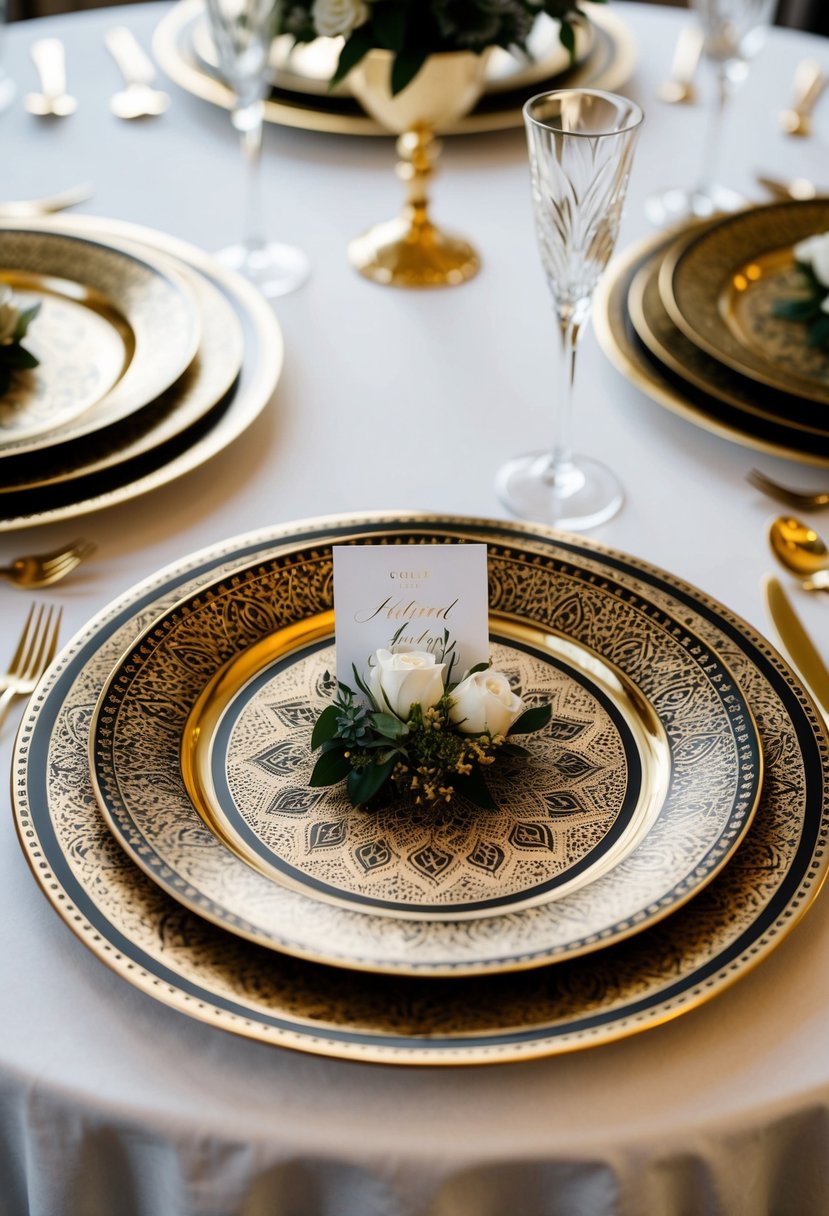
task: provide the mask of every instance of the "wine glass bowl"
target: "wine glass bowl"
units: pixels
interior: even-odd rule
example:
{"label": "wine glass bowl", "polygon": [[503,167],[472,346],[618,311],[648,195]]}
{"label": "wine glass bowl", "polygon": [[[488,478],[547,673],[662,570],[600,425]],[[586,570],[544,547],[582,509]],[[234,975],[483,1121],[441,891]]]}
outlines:
{"label": "wine glass bowl", "polygon": [[523,107],[530,162],[534,219],[541,263],[550,292],[560,335],[560,384],[554,400],[553,443],[549,451],[531,453],[512,459],[497,472],[496,489],[502,501],[516,515],[576,530],[596,526],[617,512],[623,502],[623,492],[613,471],[593,459],[574,455],[571,444],[572,392],[577,344],[589,318],[594,290],[616,243],[642,111],[633,101],[598,90],[556,90],[530,99]]}
{"label": "wine glass bowl", "polygon": [[745,205],[746,201],[739,193],[717,181],[721,126],[727,104],[733,92],[747,77],[751,63],[762,48],[777,0],[689,0],[689,6],[695,14],[703,35],[703,57],[713,69],[716,80],[716,97],[711,112],[703,165],[697,183],[690,188],[673,187],[649,198],[646,203],[646,213],[651,222],[660,227],[687,220],[708,218],[718,213],[733,211]]}
{"label": "wine glass bowl", "polygon": [[245,223],[241,241],[220,251],[217,256],[223,263],[240,272],[258,287],[266,297],[273,298],[292,292],[305,281],[309,272],[309,262],[304,252],[292,246],[266,240],[263,234],[260,195],[260,166],[264,117],[264,100],[268,85],[269,57],[278,0],[207,0],[207,11],[220,73],[233,94],[231,121],[240,135],[248,174]]}

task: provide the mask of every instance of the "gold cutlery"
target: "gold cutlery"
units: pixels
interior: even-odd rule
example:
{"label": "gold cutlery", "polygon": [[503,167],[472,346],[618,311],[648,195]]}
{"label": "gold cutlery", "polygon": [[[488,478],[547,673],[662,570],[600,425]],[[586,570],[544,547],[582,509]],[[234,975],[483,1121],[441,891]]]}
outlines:
{"label": "gold cutlery", "polygon": [[657,93],[660,100],[672,104],[693,103],[696,99],[696,91],[693,84],[693,80],[702,52],[704,41],[702,29],[696,25],[687,25],[681,31],[675,49],[671,72],[671,79],[659,86]]}
{"label": "gold cutlery", "polygon": [[765,595],[767,608],[782,645],[800,676],[822,708],[825,715],[829,715],[829,671],[796,613],[789,599],[777,579],[768,576],[765,583]]}
{"label": "gold cutlery", "polygon": [[30,53],[38,73],[42,92],[28,92],[24,100],[25,108],[34,115],[61,117],[71,115],[77,107],[77,100],[66,91],[65,51],[62,42],[56,38],[37,39],[31,46]]}
{"label": "gold cutlery", "polygon": [[785,504],[804,511],[814,510],[829,506],[829,492],[818,491],[812,492],[799,490],[785,486],[775,481],[756,469],[752,469],[746,476],[746,480],[757,489],[771,497]]}
{"label": "gold cutlery", "polygon": [[77,205],[92,197],[94,187],[89,183],[84,183],[37,199],[4,201],[0,201],[0,219],[22,219],[48,215]]}
{"label": "gold cutlery", "polygon": [[119,68],[127,86],[110,97],[110,109],[117,117],[128,120],[150,116],[158,116],[166,110],[170,99],[168,94],[152,86],[155,78],[154,66],[129,28],[120,26],[108,29],[105,35],[106,46]]}
{"label": "gold cutlery", "polygon": [[805,590],[829,590],[829,551],[820,535],[812,528],[793,517],[780,517],[772,522],[769,528],[769,543],[775,557],[786,570],[802,580],[801,585]]}
{"label": "gold cutlery", "polygon": [[825,190],[819,191],[816,185],[808,179],[799,177],[785,180],[762,174],[756,174],[756,182],[775,198],[781,201],[808,201],[827,194]]}
{"label": "gold cutlery", "polygon": [[8,567],[0,567],[0,573],[8,577],[14,584],[32,589],[42,588],[53,584],[63,579],[96,550],[95,544],[80,538],[69,545],[50,553],[39,555],[27,555],[14,560]]}
{"label": "gold cutlery", "polygon": [[0,675],[0,726],[6,720],[12,701],[17,697],[27,695],[33,692],[40,678],[53,659],[57,648],[62,609],[46,608],[32,604],[16,649],[8,669],[4,675]]}
{"label": "gold cutlery", "polygon": [[811,132],[811,114],[825,87],[827,82],[820,65],[816,60],[809,59],[801,62],[796,70],[793,84],[794,100],[792,107],[781,112],[779,120],[782,128],[787,134],[795,136],[808,136]]}

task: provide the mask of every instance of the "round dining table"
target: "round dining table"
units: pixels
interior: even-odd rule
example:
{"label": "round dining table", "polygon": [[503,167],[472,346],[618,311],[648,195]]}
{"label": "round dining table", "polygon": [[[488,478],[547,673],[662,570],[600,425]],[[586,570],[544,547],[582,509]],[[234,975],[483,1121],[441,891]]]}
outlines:
{"label": "round dining table", "polygon": [[[2,795],[0,820],[0,1216],[506,1216],[804,1216],[829,1211],[829,896],[824,893],[774,951],[709,1000],[639,1034],[549,1057],[461,1068],[405,1066],[332,1058],[234,1034],[155,999],[103,964],[55,913],[34,880],[17,840],[9,794]],[[435,219],[473,242],[483,261],[477,278],[454,288],[406,291],[368,282],[347,261],[349,240],[402,207],[392,138],[267,125],[260,171],[267,235],[303,248],[312,266],[304,287],[273,302],[286,350],[274,397],[246,431],[210,461],[148,494],[91,513],[0,532],[0,565],[85,535],[97,551],[62,583],[35,595],[0,581],[0,668],[9,660],[30,601],[62,605],[64,642],[116,597],[171,563],[234,536],[313,517],[404,512],[505,519],[493,481],[506,457],[550,443],[558,339],[533,232],[526,142],[518,121],[507,129],[447,136],[431,191]],[[95,191],[78,212],[135,223],[212,252],[241,236],[246,185],[242,154],[227,111],[162,78],[172,101],[163,115],[127,123],[108,109],[121,80],[103,39],[111,26],[127,24],[147,51],[169,5],[149,3],[23,21],[3,28],[0,54],[17,92],[0,116],[0,200],[30,199],[87,181]],[[784,510],[746,482],[753,466],[791,485],[829,489],[827,467],[749,446],[661,407],[611,364],[590,329],[579,353],[574,421],[576,446],[612,465],[626,488],[624,508],[590,536],[692,583],[772,639],[761,588],[774,563],[766,540],[769,521]],[[701,66],[696,104],[670,105],[658,99],[687,11],[615,0],[610,7],[631,33],[637,60],[621,89],[645,111],[617,251],[647,235],[646,196],[696,179],[708,138],[714,83]],[[814,58],[829,73],[829,44],[819,36],[774,27],[720,123],[720,177],[752,201],[767,200],[756,175],[809,178],[829,191],[829,99],[817,103],[811,136],[793,139],[779,125],[799,63]],[[35,118],[22,104],[36,82],[29,47],[43,35],[62,39],[76,112],[64,118]],[[829,663],[829,602],[781,576],[825,660]],[[1,731],[0,768],[11,771],[22,700]]]}

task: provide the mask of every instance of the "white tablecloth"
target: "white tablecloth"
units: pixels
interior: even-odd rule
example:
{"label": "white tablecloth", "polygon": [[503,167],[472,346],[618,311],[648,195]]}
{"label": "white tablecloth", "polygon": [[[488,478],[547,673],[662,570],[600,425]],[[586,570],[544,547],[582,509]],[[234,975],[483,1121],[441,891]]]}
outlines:
{"label": "white tablecloth", "polygon": [[[586,1216],[696,1213],[801,1215],[829,1211],[829,898],[825,894],[772,958],[715,1000],[665,1026],[613,1045],[538,1062],[462,1070],[413,1070],[325,1060],[236,1038],[159,1005],[109,973],[72,935],[40,894],[20,853],[6,796],[0,824],[0,1208],[2,1216],[84,1214],[230,1216]],[[251,429],[213,463],[148,497],[89,518],[0,536],[0,561],[85,533],[99,544],[97,556],[48,598],[64,604],[66,638],[117,593],[188,551],[265,524],[325,513],[389,507],[502,517],[492,478],[503,457],[547,442],[555,351],[552,318],[534,244],[522,132],[447,140],[433,198],[436,218],[473,239],[485,258],[481,276],[456,291],[411,294],[378,288],[357,277],[345,259],[347,239],[401,206],[391,141],[341,138],[268,128],[263,173],[271,235],[303,245],[314,264],[310,282],[276,306],[288,353],[275,400]],[[96,186],[88,212],[155,226],[211,250],[239,235],[243,184],[239,149],[226,114],[172,87],[173,104],[162,119],[128,125],[109,115],[105,101],[119,79],[101,41],[105,28],[126,19],[146,45],[165,7],[151,4],[18,24],[6,30],[4,55],[19,88],[15,104],[0,115],[0,197],[31,197],[89,178]],[[776,509],[744,482],[754,464],[795,484],[826,483],[826,472],[754,453],[688,424],[651,403],[612,369],[588,333],[579,366],[577,438],[622,476],[629,496],[621,514],[594,535],[696,583],[766,632],[759,580],[771,568],[764,531]],[[821,103],[811,140],[786,139],[776,127],[798,61],[812,54],[829,70],[829,45],[821,39],[775,30],[723,126],[722,169],[730,184],[756,195],[755,170],[813,177],[829,188],[829,102]],[[613,5],[637,33],[640,63],[628,90],[647,110],[619,247],[647,232],[642,203],[647,191],[695,178],[705,130],[704,107],[668,107],[654,99],[686,13],[620,2]],[[52,124],[25,114],[21,94],[35,83],[28,44],[47,32],[64,38],[77,114]],[[29,597],[6,583],[0,585],[1,661],[10,655]],[[797,604],[829,659],[828,605],[798,594]],[[7,725],[0,742],[0,768],[11,764],[13,728]]]}

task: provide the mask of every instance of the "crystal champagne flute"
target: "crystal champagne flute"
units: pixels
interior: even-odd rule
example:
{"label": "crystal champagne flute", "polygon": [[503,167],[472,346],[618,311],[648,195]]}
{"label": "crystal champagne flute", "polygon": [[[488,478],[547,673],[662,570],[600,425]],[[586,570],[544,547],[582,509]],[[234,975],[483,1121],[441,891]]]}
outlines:
{"label": "crystal champagne flute", "polygon": [[564,89],[532,97],[523,108],[528,141],[535,223],[542,267],[550,290],[561,342],[559,384],[554,399],[552,450],[515,457],[499,470],[495,486],[502,501],[514,514],[575,530],[596,526],[614,515],[624,501],[621,486],[612,471],[593,459],[574,455],[571,444],[572,394],[577,346],[589,317],[594,289],[615,247],[642,111],[634,102],[613,94],[589,89]]}
{"label": "crystal champagne flute", "polygon": [[218,59],[220,73],[233,93],[231,119],[241,138],[248,176],[245,225],[242,242],[220,251],[218,257],[226,264],[240,271],[269,298],[284,295],[299,287],[309,275],[309,264],[305,253],[295,247],[265,240],[261,215],[260,168],[264,115],[264,99],[267,89],[268,62],[277,0],[207,0],[207,10]]}
{"label": "crystal champagne flute", "polygon": [[716,77],[716,91],[704,144],[704,157],[699,179],[694,187],[669,189],[648,199],[646,203],[646,215],[655,225],[662,226],[695,218],[706,218],[720,212],[733,211],[746,204],[742,196],[717,182],[721,127],[727,104],[734,90],[747,76],[751,62],[763,46],[768,25],[771,21],[777,0],[689,0],[689,6],[695,12],[704,34],[703,56],[713,67]]}

